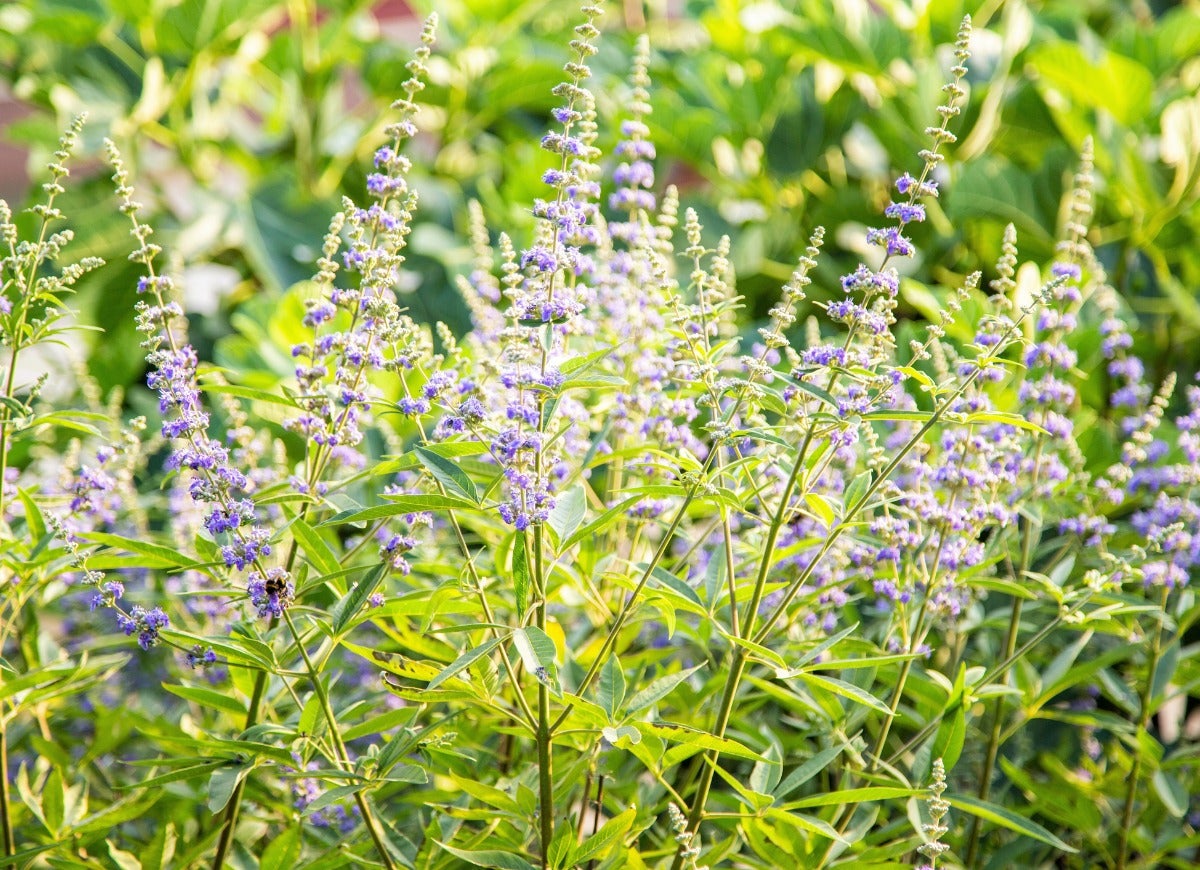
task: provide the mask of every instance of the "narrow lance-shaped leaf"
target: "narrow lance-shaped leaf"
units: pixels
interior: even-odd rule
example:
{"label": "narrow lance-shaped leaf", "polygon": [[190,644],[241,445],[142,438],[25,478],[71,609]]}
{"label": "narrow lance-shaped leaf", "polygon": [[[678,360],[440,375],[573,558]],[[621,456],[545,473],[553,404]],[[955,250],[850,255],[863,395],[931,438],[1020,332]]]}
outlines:
{"label": "narrow lance-shaped leaf", "polygon": [[335,605],[332,613],[333,619],[332,625],[334,635],[340,635],[355,617],[386,575],[388,566],[380,563],[361,580]]}
{"label": "narrow lance-shaped leaf", "polygon": [[607,822],[603,827],[577,847],[572,855],[573,865],[577,866],[589,861],[602,857],[624,838],[636,818],[637,809],[631,806]]}
{"label": "narrow lance-shaped leaf", "polygon": [[454,461],[440,455],[427,447],[417,446],[414,451],[422,464],[449,493],[460,496],[478,504],[479,500],[478,492],[474,483]]}
{"label": "narrow lance-shaped leaf", "polygon": [[506,636],[491,639],[464,653],[457,658],[428,683],[428,688],[433,689],[460,673],[474,662],[488,654],[508,638]]}
{"label": "narrow lance-shaped leaf", "polygon": [[526,669],[533,674],[539,681],[548,686],[557,697],[561,694],[558,682],[557,669],[555,661],[557,652],[553,640],[542,630],[534,625],[513,632],[512,638],[517,651]]}
{"label": "narrow lance-shaped leaf", "polygon": [[597,691],[597,698],[598,702],[608,715],[611,720],[615,720],[625,697],[626,685],[625,676],[618,658],[614,653],[605,663],[601,670]]}
{"label": "narrow lance-shaped leaf", "polygon": [[951,796],[947,795],[945,799],[955,808],[973,815],[1069,853],[1074,853],[1078,851],[1042,826],[1003,807],[976,799],[967,795]]}
{"label": "narrow lance-shaped leaf", "polygon": [[531,584],[531,577],[527,549],[527,544],[524,534],[519,533],[515,536],[512,553],[512,564],[514,587],[518,619],[523,619],[528,606],[529,591]]}

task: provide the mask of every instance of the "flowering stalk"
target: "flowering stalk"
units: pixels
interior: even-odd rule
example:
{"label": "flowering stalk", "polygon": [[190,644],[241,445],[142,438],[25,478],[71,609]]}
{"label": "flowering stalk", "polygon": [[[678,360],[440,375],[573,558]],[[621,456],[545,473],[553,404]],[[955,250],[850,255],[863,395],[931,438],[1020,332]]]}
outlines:
{"label": "flowering stalk", "polygon": [[[62,315],[58,296],[67,292],[81,276],[104,262],[92,256],[62,267],[60,275],[45,274],[45,265],[54,264],[74,234],[69,230],[50,234],[50,225],[64,217],[54,202],[65,189],[61,183],[69,174],[67,163],[82,131],[86,115],[76,116],[60,139],[48,168],[50,179],[41,186],[46,198],[31,209],[38,221],[35,241],[21,241],[8,204],[0,199],[0,346],[8,345],[8,361],[0,401],[0,535],[8,535],[6,527],[11,438],[30,414],[45,378],[36,381],[23,399],[17,395],[16,374],[20,352],[54,335],[53,322]],[[13,827],[8,760],[7,705],[18,703],[10,696],[0,701],[0,839],[5,857],[16,854],[16,841]],[[35,589],[33,584],[21,582],[22,577],[8,577],[5,570],[0,570],[3,600],[0,612],[0,650],[4,649],[10,633],[20,631],[20,614]],[[43,308],[31,321],[31,309],[41,304]]]}
{"label": "flowering stalk", "polygon": [[928,839],[918,848],[918,852],[927,858],[927,862],[920,865],[916,870],[936,870],[939,857],[950,849],[949,845],[942,842],[942,837],[950,830],[944,822],[951,805],[941,797],[947,788],[945,767],[942,758],[937,758],[932,765],[932,783],[929,789],[930,793],[927,803],[931,821],[922,826],[922,832]]}
{"label": "flowering stalk", "polygon": [[[138,327],[150,337],[144,342],[153,369],[147,381],[160,395],[159,409],[165,416],[162,435],[180,442],[170,461],[172,466],[194,472],[189,490],[194,500],[213,504],[204,525],[215,536],[227,532],[233,541],[220,549],[227,569],[250,570],[246,589],[260,616],[281,617],[294,598],[294,586],[288,568],[266,566],[264,560],[270,555],[269,532],[258,523],[254,502],[237,494],[248,486],[247,477],[230,464],[227,449],[207,435],[209,415],[204,411],[195,382],[196,354],[190,346],[179,343],[171,323],[184,315],[178,304],[165,298],[173,288],[171,280],[155,273],[154,260],[161,248],[148,240],[153,230],[136,217],[141,205],[135,202],[124,165],[113,142],[105,142],[123,212],[132,224],[131,232],[140,245],[129,257],[145,267],[148,275],[139,281],[139,292],[151,294],[154,304],[138,302]],[[314,669],[291,619],[286,623],[301,654],[335,742],[335,763],[345,771],[353,768],[318,673]],[[141,613],[133,626],[123,626],[127,632],[137,629],[144,649],[158,642],[158,630],[167,625],[166,615],[158,609]],[[383,865],[391,869],[395,866],[373,812],[361,791],[354,795]],[[241,791],[231,796],[217,849],[214,868],[222,867],[231,841]],[[257,716],[263,695],[256,682],[248,715]],[[256,678],[265,682],[265,670]]]}
{"label": "flowering stalk", "polygon": [[[1074,397],[1054,376],[1056,371],[1066,374],[1075,362],[1074,355],[1061,343],[1065,332],[1074,326],[1075,314],[1049,307],[1038,320],[1038,327],[1048,327],[1047,334],[1025,354],[1026,365],[1046,368],[1041,381],[1047,388],[1029,391],[1022,383],[1022,391],[1031,393],[1037,410],[1037,421],[1054,439],[1061,439],[1072,430],[1067,416],[1055,410],[1061,404],[1065,412],[1067,402],[1053,401],[1061,394],[1068,400]],[[1078,284],[1083,264],[1089,260],[1091,253],[1086,241],[1087,224],[1091,216],[1092,146],[1090,138],[1084,141],[1080,167],[1074,178],[1070,214],[1063,240],[1057,247],[1060,256],[1051,273],[1062,278],[1062,288],[1055,295],[1069,302],[1079,302]],[[995,701],[992,723],[979,776],[979,800],[986,801],[989,795],[994,768],[999,753],[1004,698],[999,696]],[[999,279],[992,285],[998,299],[1004,301],[1015,285],[1012,279],[1017,258],[1015,229],[1010,225],[1006,229],[1001,261],[998,265]],[[1030,516],[1018,516],[1021,538],[1019,560],[1012,572],[1013,578],[1023,578],[1032,566],[1034,541],[1040,536],[1041,524]],[[1012,657],[1017,645],[1024,599],[1014,595],[1003,646],[1004,658]],[[1029,467],[1031,497],[1042,491],[1042,477],[1046,472],[1043,456],[1047,440],[1038,438]],[[982,830],[982,819],[973,815],[970,824],[966,857],[967,866],[974,864]]]}
{"label": "flowering stalk", "polygon": [[[829,305],[831,319],[843,321],[850,327],[843,348],[814,348],[824,355],[819,362],[814,355],[811,362],[827,365],[836,360],[844,360],[854,337],[861,331],[872,337],[885,334],[888,323],[888,300],[895,296],[894,278],[883,270],[891,256],[910,256],[915,250],[902,232],[908,222],[924,220],[925,212],[917,199],[936,194],[936,185],[928,180],[933,168],[944,158],[939,151],[942,144],[956,139],[947,129],[950,120],[960,112],[957,104],[966,93],[959,83],[965,74],[971,19],[965,17],[954,48],[958,64],[952,69],[953,79],[944,89],[949,98],[938,110],[942,120],[940,126],[928,128],[933,147],[920,152],[925,167],[918,180],[905,174],[896,185],[907,202],[890,205],[885,213],[897,223],[888,229],[873,229],[868,232],[867,242],[884,248],[884,260],[877,274],[864,268],[842,280],[847,291],[860,288],[865,292],[861,304],[851,298]],[[903,459],[946,412],[980,372],[978,367],[932,415],[873,481],[856,503],[845,505],[843,520],[831,529],[811,561],[792,582],[761,626],[755,626],[759,606],[763,599],[771,560],[784,521],[793,511],[792,503],[809,448],[816,439],[817,422],[809,423],[763,544],[754,589],[743,619],[743,633],[752,643],[762,644],[817,566]],[[724,738],[749,658],[746,646],[735,645],[731,653],[730,671],[711,733]],[[688,830],[697,835],[704,815],[719,753],[711,751],[688,817]],[[824,393],[831,394],[838,380],[839,371],[831,368]],[[681,870],[684,861],[682,845],[672,863],[672,870]],[[871,305],[874,297],[882,291],[883,312]],[[903,692],[903,682],[896,689],[897,696]]]}

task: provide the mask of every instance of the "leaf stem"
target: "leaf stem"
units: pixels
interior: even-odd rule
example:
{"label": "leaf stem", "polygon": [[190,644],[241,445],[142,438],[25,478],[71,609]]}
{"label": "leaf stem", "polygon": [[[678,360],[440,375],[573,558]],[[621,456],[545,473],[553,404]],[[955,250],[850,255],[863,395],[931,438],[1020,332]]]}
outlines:
{"label": "leaf stem", "polygon": [[[341,767],[348,772],[353,768],[327,693],[316,669],[301,638],[289,611],[284,609],[283,617],[305,664],[311,684],[328,725],[336,752],[336,759]],[[395,870],[396,865],[386,844],[382,829],[365,795],[361,790],[354,793],[354,799],[362,815],[363,820],[374,843],[382,861],[387,870]]]}
{"label": "leaf stem", "polygon": [[[538,761],[539,801],[540,859],[543,870],[549,869],[549,853],[554,833],[553,777],[551,745],[552,733],[550,720],[549,689],[544,680],[538,679],[538,708],[536,738]],[[534,525],[533,536],[533,554],[534,584],[539,598],[535,619],[537,627],[544,633],[546,628],[547,594],[542,550],[543,540],[542,524]],[[523,533],[518,540],[518,546],[525,546],[527,539]]]}
{"label": "leaf stem", "polygon": [[[1163,584],[1159,605],[1158,619],[1148,660],[1147,672],[1140,695],[1140,715],[1138,725],[1138,734],[1146,731],[1151,717],[1155,676],[1162,650],[1162,631],[1170,589],[1171,588]],[[1135,800],[1143,762],[1143,753],[1139,745],[1134,750],[1133,764],[1128,780],[1119,835],[1116,870],[1126,870],[1129,845],[1128,839],[1134,820]]]}
{"label": "leaf stem", "polygon": [[[237,781],[225,809],[225,816],[212,866],[214,870],[221,870],[227,858],[231,845],[243,794],[248,777],[242,777]],[[268,672],[264,669],[257,672],[247,712],[245,728],[250,728],[258,722],[261,703],[265,694]]]}

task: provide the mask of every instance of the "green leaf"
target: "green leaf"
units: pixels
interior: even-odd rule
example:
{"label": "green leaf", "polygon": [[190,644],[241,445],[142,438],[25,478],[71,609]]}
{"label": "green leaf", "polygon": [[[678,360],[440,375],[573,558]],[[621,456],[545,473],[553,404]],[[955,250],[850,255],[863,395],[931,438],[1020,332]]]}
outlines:
{"label": "green leaf", "polygon": [[586,510],[586,491],[583,484],[577,484],[567,491],[556,496],[555,508],[550,512],[548,523],[556,533],[560,542],[566,541],[578,527],[584,517]]}
{"label": "green leaf", "polygon": [[834,746],[822,750],[796,768],[777,786],[772,794],[776,800],[782,800],[825,768],[844,751],[844,746]]}
{"label": "green leaf", "polygon": [[804,499],[811,515],[818,520],[827,528],[832,528],[836,521],[836,515],[828,499],[819,493],[811,492],[805,494]]}
{"label": "green leaf", "polygon": [[1154,75],[1137,61],[1107,50],[1101,45],[1089,46],[1087,52],[1080,43],[1064,41],[1043,43],[1030,51],[1026,61],[1039,73],[1039,83],[1056,91],[1073,107],[1088,107],[1108,113],[1122,125],[1130,128],[1144,126],[1151,115],[1151,95],[1156,92]]}
{"label": "green leaf", "polygon": [[343,569],[335,553],[329,546],[305,520],[297,516],[291,523],[290,528],[296,539],[311,562],[323,576],[337,573]]}
{"label": "green leaf", "polygon": [[487,655],[500,644],[508,639],[505,635],[504,637],[493,638],[459,656],[458,658],[435,676],[428,684],[429,689],[436,688],[468,667],[482,657]]}
{"label": "green leaf", "polygon": [[851,684],[838,679],[812,673],[801,673],[799,679],[809,685],[824,689],[854,702],[871,708],[886,715],[890,713],[889,707],[880,700],[865,690]]}
{"label": "green leaf", "polygon": [[151,557],[168,565],[192,569],[203,568],[202,564],[172,548],[139,540],[102,532],[87,532],[80,535],[89,541],[140,555]]}
{"label": "green leaf", "polygon": [[934,740],[931,758],[942,757],[946,770],[952,770],[957,762],[962,752],[966,734],[966,710],[962,704],[956,702],[954,710],[944,717]]}
{"label": "green leaf", "polygon": [[365,523],[380,519],[385,519],[406,514],[445,510],[473,509],[478,507],[477,503],[466,499],[447,495],[409,495],[392,498],[389,504],[367,508],[345,510],[324,521],[321,526]]}
{"label": "green leaf", "polygon": [[557,651],[553,640],[541,629],[535,626],[513,631],[512,639],[526,669],[537,677],[539,681],[547,685],[556,696],[561,696],[561,690],[558,685],[556,659]]}
{"label": "green leaf", "polygon": [[488,806],[516,816],[521,812],[520,804],[507,792],[503,790],[468,777],[463,777],[451,774],[456,787],[475,800]]}
{"label": "green leaf", "polygon": [[[684,581],[660,566],[655,566],[652,572],[652,578],[660,584],[673,591],[692,603],[697,607],[703,609],[703,603],[695,589]],[[644,570],[644,566],[639,566],[639,570]]]}
{"label": "green leaf", "polygon": [[259,389],[238,385],[219,383],[206,383],[199,386],[203,392],[227,395],[254,401],[259,401],[292,409],[297,407],[296,401],[290,397]]}
{"label": "green leaf", "polygon": [[315,799],[304,807],[304,813],[309,814],[317,812],[324,808],[332,805],[363,790],[367,786],[364,781],[326,789]]}
{"label": "green leaf", "polygon": [[[1188,810],[1190,800],[1188,791],[1176,777],[1159,768],[1153,775],[1152,782],[1155,791],[1170,815],[1175,818],[1182,818]],[[48,821],[50,814],[49,807],[47,805],[46,812]]]}
{"label": "green leaf", "polygon": [[205,637],[175,630],[162,630],[159,635],[165,640],[182,647],[188,647],[198,644],[204,647],[211,647],[217,654],[233,663],[254,666],[265,669],[274,668],[274,661],[262,653],[271,653],[268,646],[264,651],[244,637],[236,637],[232,640]]}
{"label": "green leaf", "polygon": [[597,350],[582,356],[573,357],[562,362],[559,367],[560,373],[564,375],[585,371],[591,368],[613,353],[614,349],[610,347]]}
{"label": "green leaf", "polygon": [[[857,630],[859,623],[854,624],[824,639],[819,643],[806,650],[798,661],[794,671],[797,672],[808,663],[813,661],[842,640],[851,635]],[[789,678],[794,675],[792,671],[785,676]]]}
{"label": "green leaf", "polygon": [[228,712],[244,718],[246,714],[246,707],[228,692],[219,692],[211,689],[163,683],[162,687],[167,691],[177,696],[194,702],[202,708],[209,707]]}
{"label": "green leaf", "polygon": [[717,631],[729,642],[744,649],[750,654],[750,658],[772,666],[779,672],[785,671],[787,663],[778,653],[766,646],[730,633],[718,627]]}
{"label": "green leaf", "polygon": [[1078,850],[1070,846],[1044,827],[1003,807],[979,800],[973,797],[964,796],[945,796],[946,801],[953,807],[985,820],[1069,853],[1076,853]]}
{"label": "green leaf", "polygon": [[764,760],[760,754],[729,738],[718,737],[707,732],[674,723],[653,723],[639,722],[633,724],[643,736],[652,735],[662,740],[693,747],[699,750],[712,751],[731,756],[756,761]]}
{"label": "green leaf", "polygon": [[998,423],[1041,434],[1048,434],[1044,428],[1017,414],[997,411],[980,411],[967,415],[964,422],[968,424],[975,424],[983,422]]}
{"label": "green leaf", "polygon": [[367,600],[387,574],[387,565],[380,564],[367,574],[361,581],[354,585],[344,597],[336,603],[331,613],[332,619],[332,628],[334,636],[340,636],[362,608]]}
{"label": "green leaf", "polygon": [[625,696],[626,688],[625,676],[617,655],[613,653],[602,667],[597,690],[597,699],[599,704],[608,715],[610,720],[615,721]]}
{"label": "green leaf", "polygon": [[637,495],[626,499],[618,503],[578,530],[561,544],[561,550],[564,551],[585,538],[593,538],[626,513],[629,508],[639,502],[643,496]]}
{"label": "green leaf", "polygon": [[474,483],[462,470],[458,464],[426,447],[418,446],[414,451],[425,468],[451,493],[466,499],[476,505],[480,502],[478,491]]}
{"label": "green leaf", "polygon": [[377,716],[373,716],[358,724],[346,729],[343,734],[343,739],[347,742],[365,736],[379,735],[408,723],[417,715],[417,710],[412,707],[403,707],[386,712]]}
{"label": "green leaf", "polygon": [[518,615],[518,619],[523,619],[528,605],[529,590],[532,582],[529,564],[526,538],[524,533],[517,533],[514,538],[512,553],[512,566],[515,598]]}
{"label": "green leaf", "polygon": [[260,866],[267,868],[276,867],[280,868],[297,866],[302,846],[299,826],[288,827],[282,834],[273,838],[261,856]]}
{"label": "green leaf", "polygon": [[42,807],[46,825],[51,834],[57,835],[63,825],[65,809],[64,788],[61,775],[57,767],[52,769],[45,781],[42,791]]}
{"label": "green leaf", "polygon": [[82,416],[94,419],[104,420],[108,419],[102,415],[94,415],[76,411],[55,411],[39,415],[30,420],[25,428],[32,429],[36,427],[47,425],[54,427],[78,432],[97,437],[101,437],[101,432],[96,427],[77,418]]}
{"label": "green leaf", "polygon": [[874,476],[872,471],[864,471],[856,476],[843,493],[843,518],[848,519],[853,511],[858,509],[872,482]]}
{"label": "green leaf", "polygon": [[822,402],[831,408],[836,410],[838,406],[837,402],[829,392],[801,379],[793,378],[792,382],[797,388]]}
{"label": "green leaf", "polygon": [[[932,416],[932,412],[916,410],[882,410],[868,412],[861,415],[863,420],[876,421],[892,421],[926,423]],[[907,367],[903,367],[898,370],[914,377],[918,376],[929,385],[934,384],[926,375],[918,370],[914,370]]]}
{"label": "green leaf", "polygon": [[26,523],[33,541],[39,541],[47,534],[47,528],[41,510],[32,496],[26,489],[18,489],[18,495],[23,505]]}
{"label": "green leaf", "polygon": [[[163,774],[151,777],[143,781],[124,786],[129,789],[139,789],[157,787],[168,783],[182,781],[200,777],[212,772],[216,767],[231,763],[227,760],[221,759],[210,760],[206,759],[192,759],[193,763],[188,763],[181,767]],[[163,764],[178,763],[172,759],[159,759]]]}
{"label": "green leaf", "polygon": [[324,722],[321,712],[320,700],[314,691],[304,704],[297,726],[298,734],[318,737],[324,730]]}
{"label": "green leaf", "polygon": [[636,808],[630,807],[605,823],[603,827],[576,848],[572,857],[572,866],[577,866],[589,861],[604,857],[613,847],[623,839],[636,818]]}
{"label": "green leaf", "polygon": [[119,870],[144,870],[143,866],[137,856],[132,853],[122,850],[111,841],[106,839],[105,843],[110,858]]}
{"label": "green leaf", "polygon": [[782,770],[782,757],[778,746],[772,742],[763,754],[767,760],[756,763],[751,771],[748,783],[751,789],[758,794],[769,795],[779,782]]}
{"label": "green leaf", "polygon": [[827,806],[846,805],[911,797],[920,793],[918,789],[887,786],[872,786],[848,789],[820,794],[786,804],[786,809],[797,809]]}
{"label": "green leaf", "polygon": [[514,854],[493,850],[470,851],[456,848],[435,840],[440,847],[452,855],[474,866],[488,868],[498,868],[498,870],[536,870],[533,865]]}
{"label": "green leaf", "polygon": [[227,762],[213,771],[209,783],[208,809],[214,814],[221,812],[228,803],[236,787],[252,769],[252,765],[236,762]]}
{"label": "green leaf", "polygon": [[628,706],[628,712],[632,714],[647,708],[668,695],[680,684],[706,665],[701,664],[660,678],[654,681],[648,686],[635,694],[630,700]]}
{"label": "green leaf", "polygon": [[798,813],[786,811],[776,808],[771,808],[766,811],[766,816],[777,822],[797,828],[804,832],[815,834],[840,843],[848,842],[829,823],[817,818]]}
{"label": "green leaf", "polygon": [[1177,638],[1165,647],[1161,656],[1156,662],[1152,673],[1151,690],[1150,698],[1151,702],[1150,710],[1156,712],[1175,676],[1180,657],[1180,646]]}

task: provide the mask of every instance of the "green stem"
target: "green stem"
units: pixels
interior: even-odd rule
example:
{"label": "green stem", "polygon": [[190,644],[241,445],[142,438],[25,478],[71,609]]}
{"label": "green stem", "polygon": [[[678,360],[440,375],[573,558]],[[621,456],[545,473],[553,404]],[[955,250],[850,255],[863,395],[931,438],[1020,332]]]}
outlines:
{"label": "green stem", "polygon": [[[979,774],[979,801],[988,801],[993,771],[1001,742],[1003,697],[998,697],[994,704],[993,720],[983,765]],[[1027,517],[1022,532],[1020,567],[1014,574],[1014,579],[1019,580],[1031,566],[1034,537],[1040,536],[1040,524],[1035,533],[1034,522]],[[1015,651],[1018,638],[1023,599],[1015,596],[1011,608],[1009,625],[1005,639],[1004,654],[1006,659],[1011,657]],[[981,819],[977,816],[972,816],[966,862],[966,866],[972,866],[977,855],[982,827]],[[1034,473],[1032,484],[1036,488],[1044,442],[1039,441],[1034,453],[1033,462]],[[1045,423],[1045,414],[1041,420]]]}
{"label": "green stem", "polygon": [[[353,768],[327,693],[302,639],[288,610],[283,610],[283,617],[305,664],[309,679],[329,727],[339,764],[347,773]],[[361,813],[365,824],[383,863],[387,870],[395,870],[396,866],[388,849],[382,830],[373,810],[362,791],[354,793],[354,799]]]}
{"label": "green stem", "polygon": [[[733,650],[729,676],[726,683],[713,732],[714,736],[723,737],[727,728],[732,712],[737,691],[747,663],[746,652],[739,646]],[[699,827],[704,817],[706,804],[714,777],[719,754],[716,750],[711,750],[705,754],[705,764],[689,816],[687,830],[693,833],[693,838],[699,835]],[[677,850],[670,870],[681,870],[684,860],[683,852],[685,844],[681,844]]]}
{"label": "green stem", "polygon": [[[237,782],[226,806],[224,820],[212,866],[214,870],[221,870],[227,858],[231,845],[243,794],[248,777],[243,777]],[[261,704],[265,694],[268,675],[267,670],[259,670],[256,675],[247,712],[245,729],[257,724]]]}
{"label": "green stem", "polygon": [[[4,851],[5,857],[15,855],[16,845],[11,816],[11,798],[8,777],[7,728],[7,720],[2,710],[0,710],[0,828],[2,828]],[[6,865],[12,868],[16,865]]]}
{"label": "green stem", "polygon": [[[549,853],[554,833],[553,777],[552,767],[550,709],[549,702],[549,687],[539,678],[538,685],[538,707],[536,739],[538,760],[540,861],[543,870],[549,869]],[[533,533],[533,557],[534,576],[533,581],[539,597],[535,619],[537,627],[544,633],[547,625],[547,594],[542,551],[542,525],[536,524]],[[524,547],[527,539],[523,534],[517,544]]]}
{"label": "green stem", "polygon": [[[755,586],[744,620],[744,632],[754,643],[763,644],[776,623],[840,536],[848,530],[858,514],[911,451],[940,420],[956,400],[974,381],[982,369],[978,368],[958,386],[921,427],[901,448],[854,505],[846,505],[843,520],[832,528],[815,557],[789,586],[782,599],[759,629],[755,632],[754,621],[769,570],[771,553],[788,509],[808,447],[815,435],[815,426],[810,427],[785,487],[779,510],[773,517]],[[714,735],[722,738],[747,662],[739,647],[734,653]],[[704,806],[715,770],[716,753],[710,753],[713,757],[702,775],[701,783],[689,817],[688,830],[695,836],[704,813]],[[672,870],[682,868],[682,843],[677,851]]]}
{"label": "green stem", "polygon": [[[1147,671],[1140,695],[1140,716],[1138,724],[1139,734],[1147,730],[1152,713],[1151,705],[1154,679],[1162,649],[1162,630],[1170,588],[1164,585],[1161,592],[1158,616],[1159,620],[1155,629],[1154,638],[1149,655]],[[1142,767],[1143,754],[1139,746],[1134,751],[1133,765],[1128,780],[1122,815],[1122,821],[1119,836],[1116,870],[1126,870],[1128,855],[1128,837],[1134,821],[1135,800]]]}
{"label": "green stem", "polygon": [[[992,774],[998,755],[1002,725],[1003,699],[997,698],[993,708],[993,720],[983,764],[980,770],[978,797],[980,801],[987,802],[990,792]],[[1015,596],[1012,606],[1009,625],[1005,643],[1005,659],[1010,658],[1015,651],[1022,608],[1023,599]],[[965,866],[973,866],[978,850],[982,826],[978,817],[972,817]]]}

